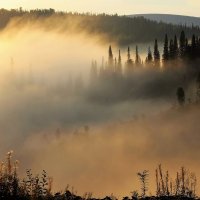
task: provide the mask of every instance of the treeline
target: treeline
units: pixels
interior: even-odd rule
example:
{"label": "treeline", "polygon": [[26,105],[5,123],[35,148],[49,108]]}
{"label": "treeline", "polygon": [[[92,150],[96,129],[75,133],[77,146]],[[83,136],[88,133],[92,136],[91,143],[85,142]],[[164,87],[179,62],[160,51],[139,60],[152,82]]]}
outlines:
{"label": "treeline", "polygon": [[[18,165],[19,161],[12,161],[12,156],[13,152],[11,151],[7,153],[6,160],[1,163],[0,172],[0,199],[3,200],[100,200],[100,198],[93,197],[91,192],[86,193],[80,197],[74,189],[70,189],[68,185],[64,192],[53,193],[52,188],[53,178],[48,176],[44,169],[41,176],[37,175],[33,175],[30,169],[26,171],[26,177],[22,179],[18,174]],[[174,182],[170,176],[168,171],[164,172],[160,164],[155,172],[156,184],[156,191],[155,196],[148,196],[148,182],[149,172],[146,170],[137,173],[139,180],[141,183],[141,192],[135,191],[131,192],[131,197],[126,196],[122,200],[137,200],[141,199],[154,200],[165,200],[167,199],[172,200],[176,200],[181,199],[190,200],[197,199],[196,193],[197,187],[197,179],[195,174],[190,172],[183,167],[181,168],[180,172],[177,172]],[[101,199],[108,200],[118,200],[114,195],[111,195]]]}
{"label": "treeline", "polygon": [[105,37],[109,41],[115,42],[120,45],[127,45],[132,43],[145,42],[151,42],[155,37],[160,41],[166,32],[170,38],[174,35],[180,33],[182,29],[187,35],[191,37],[191,33],[198,35],[200,34],[200,30],[199,27],[187,27],[183,25],[174,25],[162,23],[154,22],[149,20],[142,17],[137,17],[133,18],[125,16],[111,15],[104,14],[84,13],[61,12],[57,12],[53,9],[39,9],[26,11],[21,8],[19,9],[13,9],[9,10],[3,9],[0,10],[0,27],[1,29],[5,28],[12,19],[18,18],[18,22],[37,21],[41,22],[42,20],[51,18],[51,23],[48,23],[48,27],[44,22],[43,26],[47,28],[55,28],[62,25],[62,31],[66,32],[65,31],[73,29],[77,31],[85,31],[90,34],[95,35],[100,35]]}
{"label": "treeline", "polygon": [[98,69],[96,60],[92,61],[91,73],[91,77],[98,77],[98,72],[101,77],[102,73],[107,74],[116,74],[121,75],[123,74],[129,76],[131,72],[132,72],[139,67],[151,67],[155,69],[164,70],[175,68],[178,66],[174,65],[181,62],[189,63],[193,62],[200,61],[200,38],[194,34],[188,39],[184,31],[182,31],[178,40],[176,35],[172,38],[168,39],[167,33],[163,42],[164,46],[161,53],[158,46],[158,41],[159,40],[155,39],[153,53],[150,47],[148,49],[148,53],[145,59],[146,60],[142,60],[139,54],[139,50],[136,44],[135,50],[135,54],[132,60],[130,47],[128,47],[127,52],[127,58],[124,64],[122,64],[121,50],[119,50],[119,53],[116,58],[113,54],[112,48],[113,47],[109,46],[108,55],[108,60],[104,64],[104,60],[103,60],[100,68]]}
{"label": "treeline", "polygon": [[[94,98],[98,99],[105,98],[99,94],[103,93],[107,97],[107,101],[115,99],[129,99],[137,97],[148,98],[157,98],[164,97],[168,98],[177,95],[179,104],[183,105],[187,101],[185,91],[192,82],[196,82],[196,88],[193,90],[197,91],[194,97],[187,97],[192,101],[199,101],[199,78],[200,66],[199,68],[200,60],[200,38],[193,33],[192,38],[187,37],[183,30],[178,38],[176,35],[171,38],[166,34],[163,42],[164,46],[162,51],[159,50],[158,39],[155,40],[153,52],[149,46],[148,53],[145,59],[142,59],[140,55],[138,46],[135,47],[134,56],[131,52],[130,46],[127,50],[127,57],[123,63],[120,49],[117,56],[115,57],[110,45],[108,52],[108,60],[106,61],[102,60],[102,62],[99,66],[95,60],[92,61],[90,80],[92,89],[91,96]],[[117,91],[117,93],[111,92],[113,91]]]}

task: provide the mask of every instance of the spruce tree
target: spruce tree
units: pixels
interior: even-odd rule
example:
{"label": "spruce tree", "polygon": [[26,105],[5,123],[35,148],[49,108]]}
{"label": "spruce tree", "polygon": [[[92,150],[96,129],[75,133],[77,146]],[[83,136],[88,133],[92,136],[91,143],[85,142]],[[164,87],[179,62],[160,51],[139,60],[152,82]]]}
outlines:
{"label": "spruce tree", "polygon": [[128,76],[131,71],[132,73],[133,67],[133,60],[131,59],[130,48],[129,46],[128,49],[127,55],[127,59],[126,68],[127,74]]}
{"label": "spruce tree", "polygon": [[180,44],[179,48],[180,52],[180,57],[183,58],[185,54],[186,48],[186,39],[184,31],[182,31],[180,37],[180,42],[179,42]]}
{"label": "spruce tree", "polygon": [[191,45],[192,49],[194,49],[196,48],[196,38],[194,34],[193,33],[192,40],[192,45],[191,43],[192,47]]}
{"label": "spruce tree", "polygon": [[150,47],[148,49],[148,54],[146,60],[146,62],[148,65],[152,65],[153,58],[152,53]]}
{"label": "spruce tree", "polygon": [[169,48],[169,59],[171,60],[175,59],[175,51],[174,42],[171,38]]}
{"label": "spruce tree", "polygon": [[160,67],[160,53],[158,49],[158,43],[156,38],[154,48],[154,64],[156,67]]}
{"label": "spruce tree", "polygon": [[175,34],[174,41],[174,58],[177,59],[178,55],[178,45],[177,36]]}
{"label": "spruce tree", "polygon": [[128,45],[128,49],[127,52],[128,50],[127,54],[128,60],[127,61],[128,63],[131,59],[130,52],[130,47]]}
{"label": "spruce tree", "polygon": [[138,46],[136,44],[136,55],[135,62],[136,66],[139,66],[141,63],[141,61],[138,50]]}
{"label": "spruce tree", "polygon": [[113,67],[113,57],[112,48],[110,44],[109,49],[109,54],[108,63],[109,67]]}
{"label": "spruce tree", "polygon": [[122,65],[121,64],[121,51],[119,50],[118,60],[118,64]]}
{"label": "spruce tree", "polygon": [[118,61],[117,66],[117,70],[119,74],[122,74],[122,67],[121,56],[121,52],[119,49]]}
{"label": "spruce tree", "polygon": [[165,62],[169,60],[169,50],[168,41],[168,37],[166,33],[165,38],[164,46],[163,55],[163,61]]}
{"label": "spruce tree", "polygon": [[133,65],[133,60],[131,58],[130,47],[128,47],[128,51],[127,56],[128,60],[127,58],[127,64],[131,66]]}

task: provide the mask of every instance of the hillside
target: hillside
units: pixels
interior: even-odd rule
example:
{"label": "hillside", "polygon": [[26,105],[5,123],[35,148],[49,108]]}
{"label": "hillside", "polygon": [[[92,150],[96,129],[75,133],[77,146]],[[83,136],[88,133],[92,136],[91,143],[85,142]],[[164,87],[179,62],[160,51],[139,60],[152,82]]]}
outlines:
{"label": "hillside", "polygon": [[137,14],[135,15],[129,15],[132,17],[145,17],[143,18],[151,20],[153,21],[166,23],[176,25],[180,25],[193,26],[200,26],[200,18],[198,17],[186,16],[180,15],[164,14]]}
{"label": "hillside", "polygon": [[151,21],[142,17],[131,18],[126,16],[111,15],[103,14],[80,13],[62,12],[56,12],[52,9],[48,9],[40,10],[39,9],[27,11],[21,9],[17,10],[14,9],[10,10],[0,9],[0,30],[6,29],[10,24],[17,29],[19,29],[26,25],[30,25],[32,24],[36,25],[35,28],[41,28],[45,30],[59,30],[59,32],[65,34],[68,32],[73,34],[78,33],[86,33],[90,35],[100,37],[101,41],[107,43],[116,43],[119,45],[128,45],[134,43],[139,43],[152,42],[157,38],[159,42],[163,40],[163,35],[168,34],[169,38],[173,38],[175,34],[179,36],[182,30],[185,32],[187,37],[191,37],[193,33],[197,36],[200,36],[200,31],[199,27],[187,27],[180,25],[175,25]]}

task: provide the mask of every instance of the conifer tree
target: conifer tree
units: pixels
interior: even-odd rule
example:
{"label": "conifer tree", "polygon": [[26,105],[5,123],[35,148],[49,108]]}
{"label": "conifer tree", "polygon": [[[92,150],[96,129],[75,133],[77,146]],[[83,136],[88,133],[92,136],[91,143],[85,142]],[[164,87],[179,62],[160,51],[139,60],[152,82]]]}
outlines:
{"label": "conifer tree", "polygon": [[175,34],[174,39],[174,58],[177,59],[178,55],[178,44],[177,37]]}
{"label": "conifer tree", "polygon": [[169,60],[169,50],[168,41],[168,37],[166,33],[165,38],[164,46],[163,55],[163,61],[165,62]]}
{"label": "conifer tree", "polygon": [[133,60],[131,59],[130,48],[131,47],[128,47],[127,58],[126,67],[126,71],[127,75],[130,75],[131,71],[132,73],[133,67]]}
{"label": "conifer tree", "polygon": [[158,49],[158,43],[156,38],[154,48],[154,64],[156,67],[160,67],[160,53]]}
{"label": "conifer tree", "polygon": [[139,66],[141,63],[141,61],[138,50],[138,46],[136,44],[136,55],[135,62],[136,66]]}
{"label": "conifer tree", "polygon": [[180,51],[180,57],[183,58],[185,54],[186,48],[186,39],[184,31],[182,31],[180,37],[180,42],[178,43],[180,43],[179,47]]}
{"label": "conifer tree", "polygon": [[149,65],[152,65],[153,59],[152,53],[150,47],[148,49],[148,54],[146,59],[146,63]]}
{"label": "conifer tree", "polygon": [[196,45],[196,38],[194,34],[193,33],[192,40],[192,44],[191,45],[192,49],[195,49]]}
{"label": "conifer tree", "polygon": [[169,48],[169,59],[171,60],[175,59],[175,49],[174,42],[171,38]]}
{"label": "conifer tree", "polygon": [[128,52],[127,53],[128,61],[131,60],[130,49],[129,45],[128,48]]}
{"label": "conifer tree", "polygon": [[109,49],[109,54],[108,63],[109,67],[112,67],[113,65],[113,57],[112,48],[110,44]]}
{"label": "conifer tree", "polygon": [[119,50],[118,60],[118,64],[122,65],[121,64],[121,51]]}
{"label": "conifer tree", "polygon": [[128,51],[127,56],[128,60],[127,58],[127,63],[132,66],[133,64],[133,60],[131,58],[130,47],[128,47]]}

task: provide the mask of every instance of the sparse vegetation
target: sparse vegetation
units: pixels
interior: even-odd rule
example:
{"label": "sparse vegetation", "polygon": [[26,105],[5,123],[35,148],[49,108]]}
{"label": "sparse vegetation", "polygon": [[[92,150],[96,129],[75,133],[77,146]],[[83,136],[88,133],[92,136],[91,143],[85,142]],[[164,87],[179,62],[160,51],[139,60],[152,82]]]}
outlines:
{"label": "sparse vegetation", "polygon": [[147,183],[148,185],[147,181],[149,181],[147,179],[149,175],[149,172],[146,170],[142,171],[144,172],[138,172],[137,174],[141,182],[141,196],[143,199],[146,195],[146,193],[148,190]]}
{"label": "sparse vegetation", "polygon": [[[0,174],[0,199],[5,200],[74,200],[93,200],[100,199],[92,197],[93,194],[91,192],[85,193],[82,197],[77,195],[73,188],[70,192],[69,188],[69,184],[66,188],[65,192],[58,192],[53,195],[52,188],[52,178],[48,176],[44,169],[41,176],[38,175],[34,176],[30,170],[26,170],[26,178],[21,179],[18,174],[18,165],[19,161],[12,161],[12,157],[13,151],[9,151],[7,154],[6,161],[1,163]],[[124,197],[123,200],[127,200],[132,199],[132,200],[143,199],[185,199],[197,199],[196,190],[197,180],[195,174],[190,172],[183,167],[181,168],[180,172],[177,172],[177,176],[174,181],[169,177],[169,173],[167,170],[164,176],[161,165],[160,164],[156,170],[156,196],[147,196],[148,186],[147,188],[149,172],[146,170],[137,173],[138,176],[141,183],[141,195],[137,191],[131,192],[131,198],[127,197]],[[117,199],[113,194],[102,199],[106,200],[115,200]]]}

